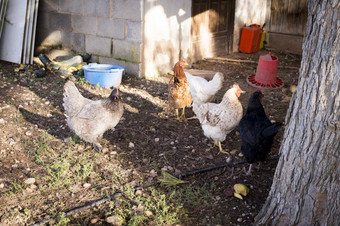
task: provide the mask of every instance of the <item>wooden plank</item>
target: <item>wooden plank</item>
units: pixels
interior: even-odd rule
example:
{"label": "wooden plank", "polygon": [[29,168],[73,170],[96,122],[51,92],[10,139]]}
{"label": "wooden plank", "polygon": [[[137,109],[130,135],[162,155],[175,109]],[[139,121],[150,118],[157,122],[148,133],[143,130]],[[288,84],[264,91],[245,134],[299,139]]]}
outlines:
{"label": "wooden plank", "polygon": [[271,6],[270,27],[270,32],[290,34],[299,35],[304,35],[305,26],[307,21],[308,9],[308,0],[299,0],[301,1],[293,0],[271,0],[272,2]]}

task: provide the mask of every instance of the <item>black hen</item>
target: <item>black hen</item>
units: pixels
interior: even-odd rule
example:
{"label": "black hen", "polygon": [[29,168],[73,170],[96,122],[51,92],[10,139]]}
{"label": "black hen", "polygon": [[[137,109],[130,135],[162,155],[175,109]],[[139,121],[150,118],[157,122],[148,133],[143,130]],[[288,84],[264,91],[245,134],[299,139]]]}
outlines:
{"label": "black hen", "polygon": [[[241,120],[239,124],[239,129],[242,141],[241,150],[242,153],[246,159],[250,164],[259,161],[264,161],[270,151],[275,136],[282,125],[282,123],[271,123],[267,117],[261,102],[263,95],[260,91],[255,91],[251,96],[248,102],[248,106],[246,114]],[[247,174],[249,175],[251,172],[252,165],[251,164]]]}

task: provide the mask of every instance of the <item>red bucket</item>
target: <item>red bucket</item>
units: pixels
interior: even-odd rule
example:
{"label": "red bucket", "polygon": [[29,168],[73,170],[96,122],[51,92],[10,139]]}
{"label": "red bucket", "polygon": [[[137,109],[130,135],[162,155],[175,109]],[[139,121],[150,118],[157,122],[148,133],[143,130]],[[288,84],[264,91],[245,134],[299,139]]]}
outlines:
{"label": "red bucket", "polygon": [[274,89],[279,88],[283,85],[283,83],[280,79],[276,77],[277,71],[278,62],[278,58],[270,53],[263,55],[260,56],[256,73],[257,74],[248,76],[247,80],[248,84],[259,89],[262,88],[270,88]]}

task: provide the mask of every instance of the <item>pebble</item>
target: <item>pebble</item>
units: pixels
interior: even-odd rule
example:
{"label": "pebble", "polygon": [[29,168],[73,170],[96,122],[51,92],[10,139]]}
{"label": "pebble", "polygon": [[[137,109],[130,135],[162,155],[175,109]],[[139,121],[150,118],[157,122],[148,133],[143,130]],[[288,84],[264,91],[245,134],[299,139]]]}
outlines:
{"label": "pebble", "polygon": [[137,190],[135,194],[138,195],[142,195],[143,194],[142,190]]}
{"label": "pebble", "polygon": [[145,214],[150,218],[154,217],[153,216],[153,213],[151,211],[147,210],[146,212],[145,210]]}
{"label": "pebble", "polygon": [[2,118],[0,118],[0,124],[4,124],[5,122],[6,121]]}
{"label": "pebble", "polygon": [[153,177],[156,177],[157,176],[157,172],[153,169],[150,171],[150,175]]}
{"label": "pebble", "polygon": [[134,148],[135,146],[131,141],[129,144],[129,148]]}
{"label": "pebble", "polygon": [[91,187],[91,184],[87,183],[84,183],[83,186],[85,188],[87,188]]}
{"label": "pebble", "polygon": [[36,180],[34,179],[36,178],[29,178],[25,180],[24,183],[27,184],[34,184]]}
{"label": "pebble", "polygon": [[238,218],[237,220],[238,222],[242,222],[242,218]]}
{"label": "pebble", "polygon": [[109,149],[106,147],[105,146],[102,150],[102,154],[103,152],[104,154],[109,152]]}
{"label": "pebble", "polygon": [[241,153],[238,154],[239,157],[243,157],[243,154]]}
{"label": "pebble", "polygon": [[238,150],[237,149],[233,149],[230,153],[230,154],[235,155],[237,154]]}
{"label": "pebble", "polygon": [[182,174],[182,172],[180,170],[176,169],[175,170],[175,175],[178,176]]}
{"label": "pebble", "polygon": [[95,218],[96,219],[92,219],[91,222],[90,220],[91,224],[96,224],[99,220]]}
{"label": "pebble", "polygon": [[159,142],[160,138],[155,138],[155,142]]}
{"label": "pebble", "polygon": [[109,216],[111,217],[107,217],[105,220],[106,222],[111,224],[115,224],[117,221],[115,216]]}
{"label": "pebble", "polygon": [[25,135],[30,136],[32,135],[32,132],[31,131],[27,131],[25,134]]}
{"label": "pebble", "polygon": [[204,156],[209,159],[214,159],[213,155],[212,154],[208,154],[210,155]]}
{"label": "pebble", "polygon": [[4,187],[4,183],[1,183],[0,185],[0,189],[3,189]]}

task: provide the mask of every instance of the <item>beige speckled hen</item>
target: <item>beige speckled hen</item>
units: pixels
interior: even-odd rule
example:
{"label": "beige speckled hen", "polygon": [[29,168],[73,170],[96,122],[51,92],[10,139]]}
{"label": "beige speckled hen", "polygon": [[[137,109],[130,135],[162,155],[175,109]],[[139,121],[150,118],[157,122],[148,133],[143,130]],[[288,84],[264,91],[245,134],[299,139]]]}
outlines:
{"label": "beige speckled hen", "polygon": [[227,153],[222,149],[221,144],[225,139],[227,134],[229,134],[239,123],[243,115],[243,109],[241,104],[238,98],[242,92],[244,93],[236,83],[224,95],[222,100],[220,104],[212,103],[205,103],[193,102],[193,110],[200,122],[205,136],[214,140],[215,145],[218,145],[219,149],[219,153]]}

